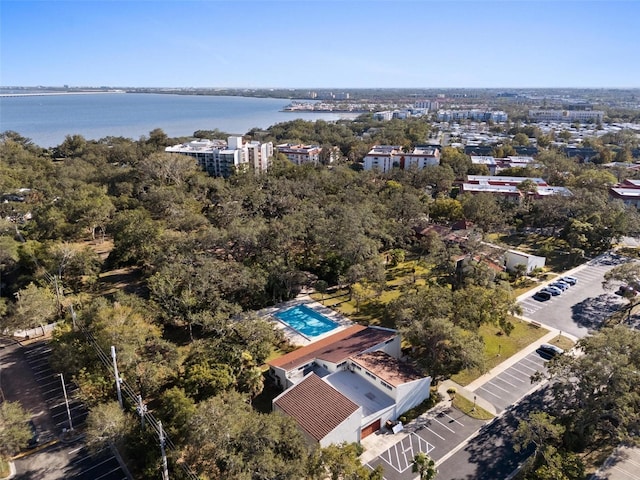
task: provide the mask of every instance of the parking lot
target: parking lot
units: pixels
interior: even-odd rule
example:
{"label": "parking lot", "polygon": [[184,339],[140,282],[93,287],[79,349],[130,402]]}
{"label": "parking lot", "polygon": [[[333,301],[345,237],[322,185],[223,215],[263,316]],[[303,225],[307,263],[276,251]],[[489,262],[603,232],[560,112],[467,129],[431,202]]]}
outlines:
{"label": "parking lot", "polygon": [[[23,452],[15,461],[17,479],[56,480],[60,479],[93,480],[124,480],[128,478],[110,449],[105,449],[98,452],[91,452],[86,448],[81,431],[86,422],[88,411],[76,396],[78,388],[65,377],[65,386],[69,400],[69,409],[71,416],[71,425],[77,434],[69,437],[69,441],[63,441],[65,437],[62,433],[70,427],[60,375],[52,370],[49,361],[51,350],[47,342],[37,342],[23,347],[13,344],[2,349],[3,384],[12,395],[12,400],[19,401],[34,414],[33,420],[39,435],[38,447],[32,450]],[[12,389],[15,384],[19,388]]]}
{"label": "parking lot", "polygon": [[583,266],[571,272],[571,276],[577,278],[578,282],[560,295],[554,296],[549,301],[539,301],[533,298],[534,291],[518,303],[523,308],[523,316],[580,338],[586,336],[589,332],[598,328],[605,319],[625,304],[624,300],[610,291],[604,290],[602,286],[605,273],[614,267],[629,260],[613,253],[608,253],[590,261]]}
{"label": "parking lot", "polygon": [[414,430],[408,435],[372,461],[367,464],[372,469],[379,465],[384,466],[384,480],[403,480],[415,478],[411,463],[415,455],[419,452],[425,452],[436,462],[482,426],[486,421],[474,419],[451,406],[438,412],[434,412],[426,417],[417,419],[412,426]]}
{"label": "parking lot", "polygon": [[532,384],[530,378],[535,372],[546,372],[546,359],[541,356],[538,352],[532,352],[522,359],[479,387],[473,390],[477,395],[495,406],[497,412],[501,412],[519,400],[534,388],[535,384]]}

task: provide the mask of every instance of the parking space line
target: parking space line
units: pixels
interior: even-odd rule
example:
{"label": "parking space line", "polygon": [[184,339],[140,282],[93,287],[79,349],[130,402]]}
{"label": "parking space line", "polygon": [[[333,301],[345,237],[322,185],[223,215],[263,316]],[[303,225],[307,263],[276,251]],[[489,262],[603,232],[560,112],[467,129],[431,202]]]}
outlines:
{"label": "parking space line", "polygon": [[110,457],[109,457],[99,463],[92,465],[88,468],[87,469],[83,469],[80,473],[82,474],[88,472],[101,465],[110,461],[115,458],[112,456]]}
{"label": "parking space line", "polygon": [[109,475],[114,472],[118,471],[120,469],[119,464],[118,466],[109,471],[102,475],[98,477],[94,478],[94,480],[98,480]]}
{"label": "parking space line", "polygon": [[511,367],[511,369],[512,369],[523,375],[528,378],[530,378],[531,373],[526,373],[521,371],[514,367]]}
{"label": "parking space line", "polygon": [[492,395],[497,398],[501,400],[503,398],[493,392],[487,389],[483,386],[482,386],[477,389],[478,390],[483,390],[491,395]]}
{"label": "parking space line", "polygon": [[453,433],[455,433],[456,432],[438,420],[436,419],[438,418],[433,418],[433,420],[434,420],[448,430]]}
{"label": "parking space line", "polygon": [[511,393],[510,391],[505,389],[494,383],[493,384],[493,380],[491,380],[486,384],[490,384],[494,387],[507,393]]}
{"label": "parking space line", "polygon": [[446,439],[435,432],[431,429],[429,427],[425,426],[424,428],[425,428],[435,435],[436,436],[442,440],[445,441]]}
{"label": "parking space line", "polygon": [[456,419],[452,417],[446,413],[445,414],[446,416],[450,418],[453,422],[457,423],[462,426],[464,426],[463,424]]}
{"label": "parking space line", "polygon": [[513,375],[507,371],[502,372],[502,373],[507,375],[518,381],[522,383],[526,383],[524,382],[526,381],[521,378],[514,375]]}
{"label": "parking space line", "polygon": [[[501,378],[503,373],[505,373],[506,372],[502,372],[499,376],[495,377],[492,381],[501,381],[515,388],[519,387],[518,386],[514,384],[513,384],[506,380],[502,378]],[[499,386],[498,388],[500,388]]]}

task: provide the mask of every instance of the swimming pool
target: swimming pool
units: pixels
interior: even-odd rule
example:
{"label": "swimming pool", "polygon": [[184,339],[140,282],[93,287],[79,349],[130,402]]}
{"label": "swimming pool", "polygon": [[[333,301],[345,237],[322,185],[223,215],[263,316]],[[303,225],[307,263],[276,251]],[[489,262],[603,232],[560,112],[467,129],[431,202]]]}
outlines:
{"label": "swimming pool", "polygon": [[302,305],[298,305],[294,307],[274,314],[278,319],[298,332],[307,337],[315,337],[323,334],[337,328],[339,324],[312,309]]}

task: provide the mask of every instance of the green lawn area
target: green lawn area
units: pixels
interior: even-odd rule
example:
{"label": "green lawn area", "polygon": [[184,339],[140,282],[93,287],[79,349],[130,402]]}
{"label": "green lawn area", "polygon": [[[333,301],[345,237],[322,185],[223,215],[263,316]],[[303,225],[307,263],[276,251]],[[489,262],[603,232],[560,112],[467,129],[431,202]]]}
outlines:
{"label": "green lawn area", "polygon": [[[548,331],[542,328],[536,327],[529,323],[513,317],[514,328],[509,336],[502,334],[497,327],[490,325],[482,325],[479,331],[485,343],[485,370],[488,371],[541,337],[545,335]],[[474,369],[465,370],[453,376],[452,380],[463,386],[467,385],[480,376],[485,372]]]}
{"label": "green lawn area", "polygon": [[520,250],[526,253],[546,257],[546,269],[556,272],[561,272],[575,266],[571,261],[568,252],[569,248],[566,241],[555,236],[548,237],[540,234],[531,233],[529,234],[499,235],[491,235],[489,241],[490,241]]}
{"label": "green lawn area", "polygon": [[483,420],[488,420],[493,419],[494,415],[482,408],[476,405],[464,397],[458,394],[455,397],[452,402],[452,405],[462,412],[471,417],[476,419]]}

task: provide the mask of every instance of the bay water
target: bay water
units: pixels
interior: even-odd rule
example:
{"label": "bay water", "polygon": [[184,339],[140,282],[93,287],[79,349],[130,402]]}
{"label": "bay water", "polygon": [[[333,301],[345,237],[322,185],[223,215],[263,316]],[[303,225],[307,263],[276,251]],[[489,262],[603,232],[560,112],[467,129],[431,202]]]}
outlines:
{"label": "bay water", "polygon": [[330,121],[345,118],[354,118],[358,114],[323,112],[282,112],[283,108],[291,102],[286,99],[166,94],[105,93],[39,95],[29,96],[0,96],[0,132],[11,130],[31,139],[40,147],[53,147],[62,143],[66,135],[79,134],[86,138],[95,140],[109,136],[120,136],[136,140],[156,128],[161,128],[169,137],[191,136],[197,130],[211,130],[216,129],[233,134],[241,135],[253,128],[266,128],[274,124],[299,118],[313,121],[319,119]]}

